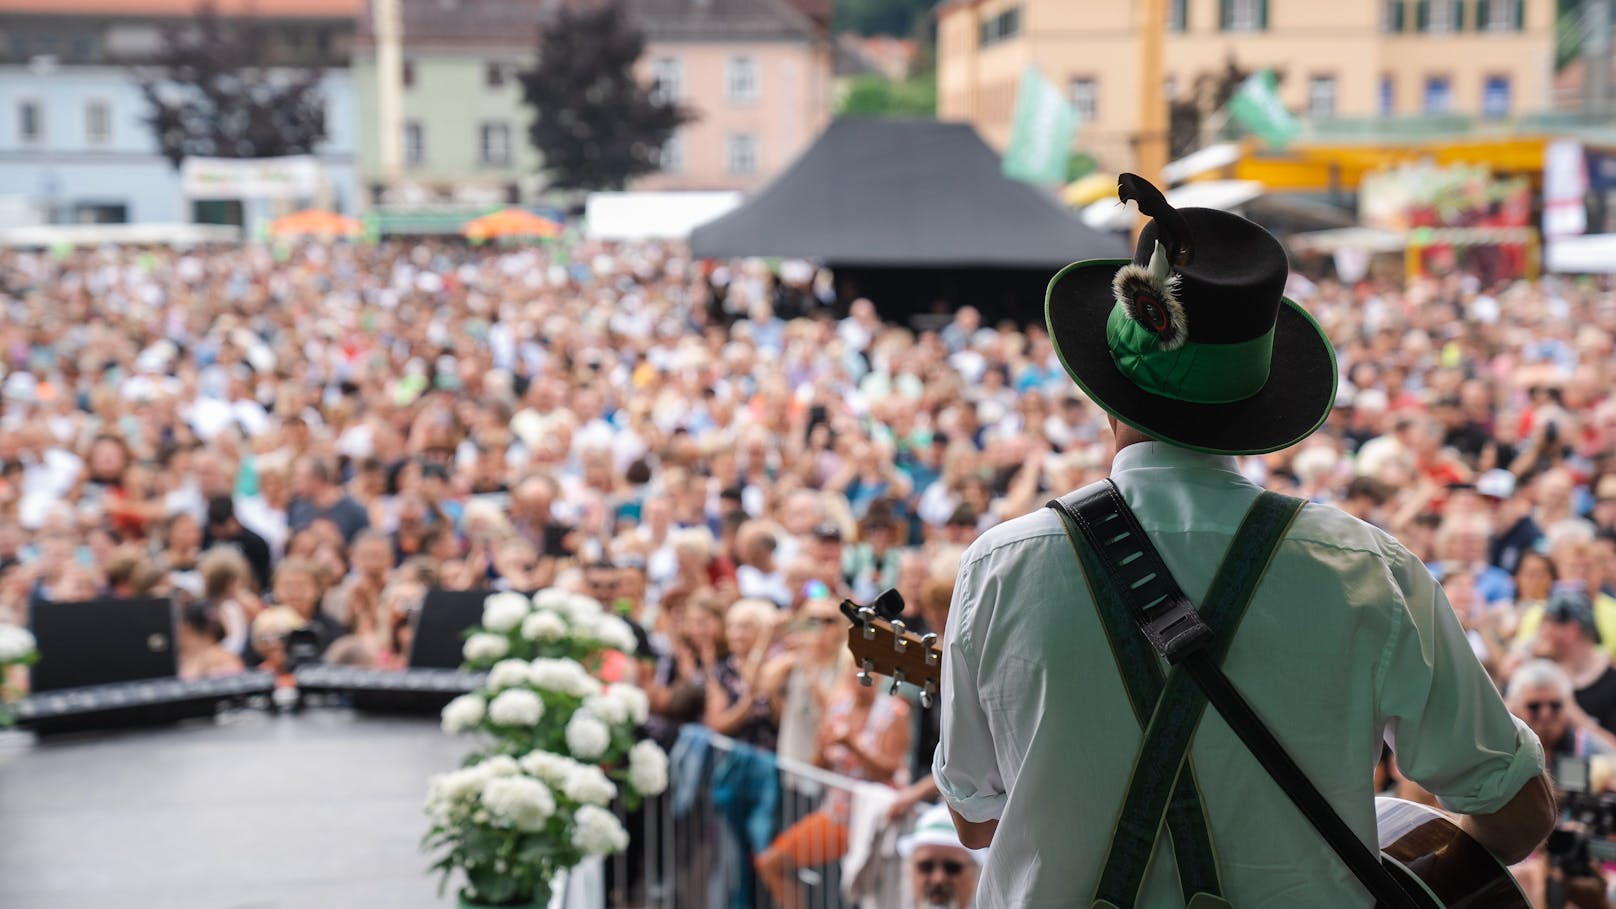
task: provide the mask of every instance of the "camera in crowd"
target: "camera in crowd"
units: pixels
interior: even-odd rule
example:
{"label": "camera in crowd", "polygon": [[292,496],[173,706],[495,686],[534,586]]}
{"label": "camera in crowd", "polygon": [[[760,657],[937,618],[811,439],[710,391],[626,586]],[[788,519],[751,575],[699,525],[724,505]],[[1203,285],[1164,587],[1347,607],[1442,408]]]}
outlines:
{"label": "camera in crowd", "polygon": [[1593,765],[1589,758],[1560,757],[1555,759],[1552,769],[1556,792],[1564,816],[1545,844],[1551,870],[1546,902],[1551,909],[1579,903],[1568,902],[1568,895],[1578,881],[1597,883],[1600,890],[1604,890],[1604,879],[1598,867],[1605,862],[1616,861],[1616,794],[1593,785]]}

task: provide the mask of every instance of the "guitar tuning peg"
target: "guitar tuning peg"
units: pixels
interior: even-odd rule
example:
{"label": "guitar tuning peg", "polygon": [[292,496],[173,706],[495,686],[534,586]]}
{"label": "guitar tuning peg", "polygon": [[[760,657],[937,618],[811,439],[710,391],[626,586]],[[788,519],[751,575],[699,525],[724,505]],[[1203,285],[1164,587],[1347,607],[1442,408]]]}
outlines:
{"label": "guitar tuning peg", "polygon": [[873,662],[867,659],[862,662],[861,668],[857,675],[858,680],[863,687],[870,687],[873,683],[873,678],[872,674],[873,666]]}
{"label": "guitar tuning peg", "polygon": [[894,671],[890,687],[888,693],[890,695],[895,695],[904,680],[904,675],[901,669]]}
{"label": "guitar tuning peg", "polygon": [[908,643],[904,636],[907,631],[906,625],[902,620],[894,619],[890,623],[894,633],[894,650],[900,653],[906,652]]}
{"label": "guitar tuning peg", "polygon": [[935,701],[935,686],[933,682],[927,681],[921,693],[920,699],[923,707],[930,710],[934,705]]}
{"label": "guitar tuning peg", "polygon": [[875,637],[875,629],[872,621],[877,617],[876,612],[869,606],[862,606],[857,610],[857,614],[861,623],[864,638],[872,641]]}
{"label": "guitar tuning peg", "polygon": [[921,643],[925,651],[925,661],[927,665],[936,665],[939,661],[939,657],[935,649],[938,641],[938,635],[934,632],[929,632],[921,638]]}

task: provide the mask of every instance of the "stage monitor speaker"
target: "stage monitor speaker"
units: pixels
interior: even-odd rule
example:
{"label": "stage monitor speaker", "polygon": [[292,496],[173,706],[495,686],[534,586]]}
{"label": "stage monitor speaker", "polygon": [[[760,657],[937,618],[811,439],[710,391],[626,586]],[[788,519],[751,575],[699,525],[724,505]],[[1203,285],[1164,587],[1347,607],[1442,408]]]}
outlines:
{"label": "stage monitor speaker", "polygon": [[165,598],[101,599],[71,602],[38,602],[30,608],[29,623],[37,642],[39,659],[30,672],[30,690],[36,693],[108,684],[177,677],[174,611],[171,601]]}
{"label": "stage monitor speaker", "polygon": [[459,669],[463,663],[463,647],[466,631],[480,624],[485,600],[494,591],[453,591],[433,589],[426,594],[413,626],[408,666],[413,669]]}

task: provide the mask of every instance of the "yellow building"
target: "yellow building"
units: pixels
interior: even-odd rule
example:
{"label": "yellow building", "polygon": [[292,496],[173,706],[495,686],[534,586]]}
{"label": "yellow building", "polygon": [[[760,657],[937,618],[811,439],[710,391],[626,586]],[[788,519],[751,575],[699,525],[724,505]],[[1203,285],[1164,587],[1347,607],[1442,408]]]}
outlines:
{"label": "yellow building", "polygon": [[[1167,0],[1168,27],[1163,46],[1164,99],[1189,90],[1198,78],[1219,74],[1231,57],[1244,69],[1274,68],[1282,71],[1281,98],[1318,134],[1341,138],[1354,132],[1344,128],[1353,119],[1462,117],[1501,121],[1550,108],[1554,70],[1555,0]],[[968,121],[1001,152],[1008,141],[1014,104],[1022,73],[1029,64],[1068,93],[1081,118],[1077,147],[1098,157],[1101,168],[1115,172],[1133,166],[1140,121],[1139,26],[1147,0],[953,0],[938,8],[938,106],[941,119]]]}

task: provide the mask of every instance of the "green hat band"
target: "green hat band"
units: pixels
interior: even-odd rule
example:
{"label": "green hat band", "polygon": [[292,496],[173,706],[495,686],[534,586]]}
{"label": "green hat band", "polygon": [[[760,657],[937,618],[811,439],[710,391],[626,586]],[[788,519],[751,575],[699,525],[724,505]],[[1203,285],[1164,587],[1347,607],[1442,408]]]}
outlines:
{"label": "green hat band", "polygon": [[1107,321],[1107,343],[1114,362],[1120,371],[1141,388],[1155,395],[1198,404],[1225,404],[1240,401],[1255,395],[1268,381],[1271,362],[1274,330],[1251,340],[1229,344],[1186,342],[1176,349],[1162,351],[1159,337],[1129,315],[1119,302],[1113,306]]}

